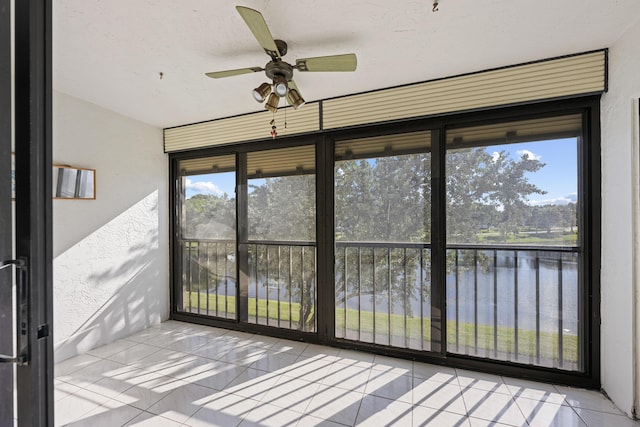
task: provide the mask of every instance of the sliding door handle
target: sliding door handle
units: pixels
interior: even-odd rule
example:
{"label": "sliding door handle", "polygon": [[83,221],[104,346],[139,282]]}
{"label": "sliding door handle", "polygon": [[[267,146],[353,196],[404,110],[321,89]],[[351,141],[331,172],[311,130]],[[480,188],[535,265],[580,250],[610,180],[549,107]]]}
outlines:
{"label": "sliding door handle", "polygon": [[[22,259],[12,260],[0,261],[0,270],[13,266],[16,266],[16,277],[15,282],[17,291],[16,294],[17,305],[16,310],[16,325],[17,323],[16,344],[17,354],[13,356],[4,355],[0,354],[0,363],[15,363],[21,365],[28,365],[29,358],[28,327],[29,316],[28,291],[27,281],[28,273],[26,260]],[[10,286],[13,286],[12,281],[8,281]]]}
{"label": "sliding door handle", "polygon": [[0,270],[16,265],[17,268],[22,268],[24,261],[22,260],[8,260],[4,261],[0,261]]}

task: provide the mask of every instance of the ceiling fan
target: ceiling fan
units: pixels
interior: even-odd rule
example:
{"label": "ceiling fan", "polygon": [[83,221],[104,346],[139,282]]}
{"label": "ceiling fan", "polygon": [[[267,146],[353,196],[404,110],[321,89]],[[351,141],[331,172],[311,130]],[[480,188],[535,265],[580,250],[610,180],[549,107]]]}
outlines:
{"label": "ceiling fan", "polygon": [[261,46],[271,59],[264,67],[253,67],[206,73],[206,76],[213,78],[221,78],[263,71],[273,83],[264,83],[254,89],[252,93],[257,102],[263,102],[267,100],[265,108],[273,113],[277,110],[280,98],[284,98],[296,109],[300,108],[305,102],[293,80],[294,69],[301,72],[332,72],[339,71],[344,72],[355,71],[358,62],[354,53],[337,55],[297,59],[294,66],[286,62],[281,58],[287,54],[287,43],[281,40],[273,38],[267,25],[261,13],[253,9],[241,6],[235,7]]}

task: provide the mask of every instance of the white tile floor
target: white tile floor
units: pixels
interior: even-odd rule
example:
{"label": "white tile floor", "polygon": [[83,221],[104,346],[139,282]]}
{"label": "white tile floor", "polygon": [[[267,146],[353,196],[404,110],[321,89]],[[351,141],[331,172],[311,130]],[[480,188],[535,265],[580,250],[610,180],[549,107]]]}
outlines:
{"label": "white tile floor", "polygon": [[600,393],[508,378],[296,342],[170,321],[56,365],[55,396],[56,425],[91,426],[193,426],[387,426],[527,426],[640,426],[626,417]]}

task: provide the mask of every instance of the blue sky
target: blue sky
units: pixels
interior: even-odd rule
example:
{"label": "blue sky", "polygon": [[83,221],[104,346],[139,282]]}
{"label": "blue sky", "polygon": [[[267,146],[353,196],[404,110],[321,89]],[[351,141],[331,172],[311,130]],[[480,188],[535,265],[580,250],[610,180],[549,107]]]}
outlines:
{"label": "blue sky", "polygon": [[522,153],[527,153],[546,165],[537,172],[526,174],[530,182],[548,193],[543,195],[533,194],[529,198],[531,204],[565,204],[569,201],[575,202],[577,198],[577,142],[575,138],[567,138],[569,139],[552,140],[530,143],[515,144],[487,147],[486,151],[492,153],[503,150],[508,152],[512,158],[519,159]]}
{"label": "blue sky", "polygon": [[[530,196],[529,200],[532,205],[551,204],[565,204],[570,201],[576,201],[577,195],[577,147],[576,138],[552,140],[538,142],[514,144],[487,147],[486,151],[491,154],[500,151],[505,151],[514,159],[519,159],[523,153],[541,161],[545,166],[536,173],[528,174],[529,181],[548,193],[547,194]],[[211,194],[220,195],[227,193],[231,198],[234,194],[235,180],[235,173],[212,174],[189,176],[186,181],[186,195],[188,199],[196,194]]]}
{"label": "blue sky", "polygon": [[196,194],[211,194],[221,196],[226,193],[231,197],[235,195],[235,172],[227,172],[225,173],[195,175],[187,176],[186,181],[186,197],[189,198]]}

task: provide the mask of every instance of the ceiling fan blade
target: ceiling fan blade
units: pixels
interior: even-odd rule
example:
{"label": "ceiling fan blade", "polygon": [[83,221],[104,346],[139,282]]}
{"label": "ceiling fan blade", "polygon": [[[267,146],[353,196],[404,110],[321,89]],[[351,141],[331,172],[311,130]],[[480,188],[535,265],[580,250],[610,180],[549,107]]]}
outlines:
{"label": "ceiling fan blade", "polygon": [[221,78],[251,73],[256,72],[263,71],[264,69],[260,67],[252,67],[246,68],[239,69],[205,73],[206,76],[213,78]]}
{"label": "ceiling fan blade", "polygon": [[355,54],[351,53],[352,54],[347,54],[309,58],[305,58],[296,60],[296,67],[294,67],[300,71],[321,72],[326,72],[341,71],[339,72],[355,71],[357,66],[357,59]]}
{"label": "ceiling fan blade", "polygon": [[293,79],[291,79],[288,83],[289,89],[294,89],[299,92],[299,89],[295,83]]}
{"label": "ceiling fan blade", "polygon": [[280,54],[273,37],[261,13],[253,9],[241,6],[236,6],[237,10],[242,17],[254,36],[265,51],[273,60],[280,59]]}

